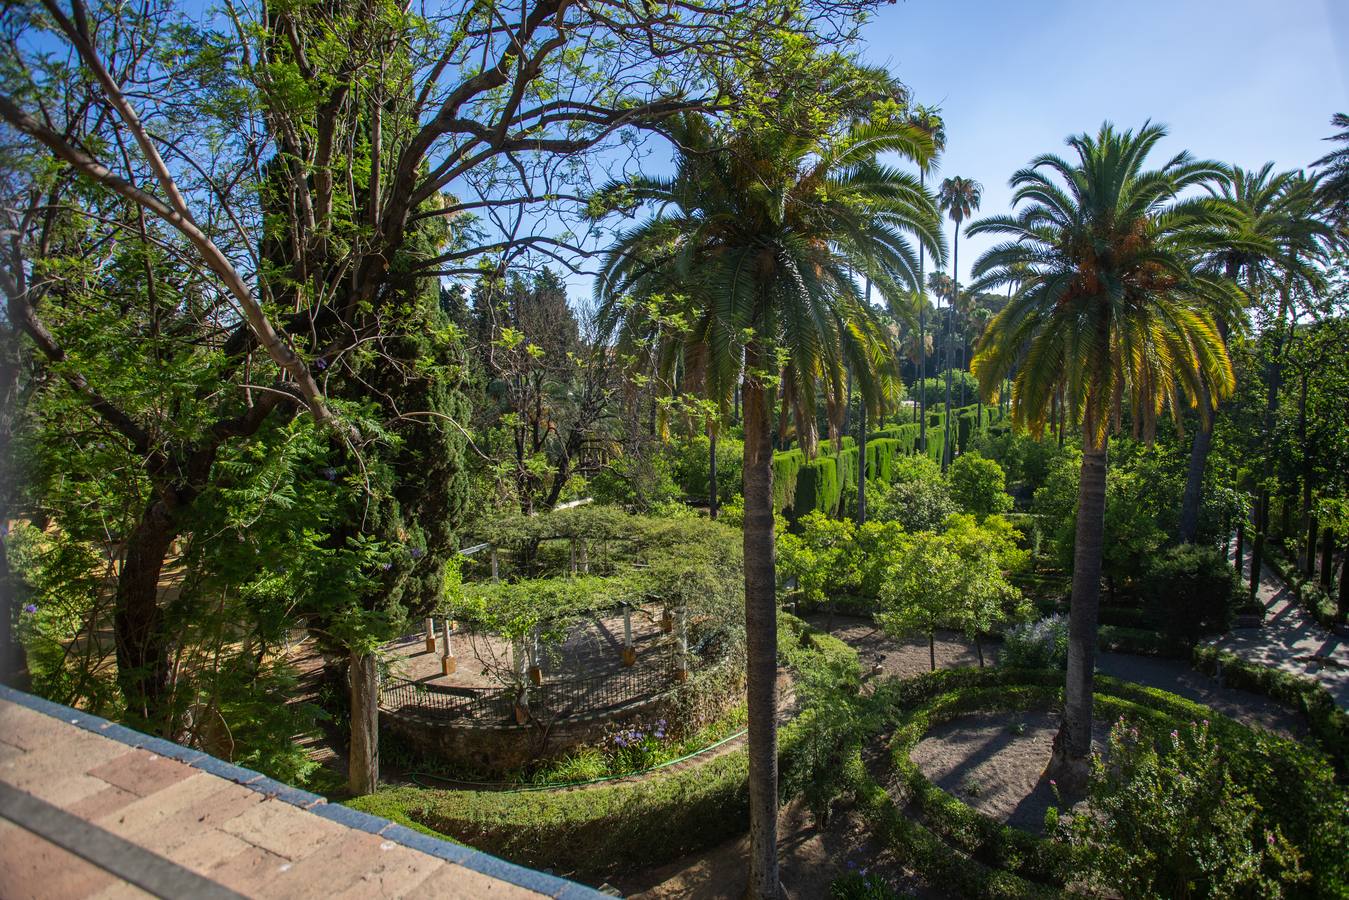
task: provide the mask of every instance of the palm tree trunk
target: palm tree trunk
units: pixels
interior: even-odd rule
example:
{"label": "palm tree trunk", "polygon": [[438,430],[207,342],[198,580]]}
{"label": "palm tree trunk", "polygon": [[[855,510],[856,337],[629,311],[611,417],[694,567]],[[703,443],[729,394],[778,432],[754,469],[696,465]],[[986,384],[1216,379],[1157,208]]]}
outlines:
{"label": "palm tree trunk", "polygon": [[[1178,537],[1181,543],[1193,543],[1196,537],[1202,496],[1203,479],[1212,442],[1212,425],[1205,427],[1201,421],[1193,439],[1186,484],[1183,495]],[[1206,385],[1200,384],[1201,403],[1211,408],[1211,397]]]}
{"label": "palm tree trunk", "polygon": [[1100,580],[1102,568],[1105,494],[1108,459],[1108,437],[1102,439],[1099,447],[1088,446],[1090,429],[1083,428],[1084,453],[1081,468],[1074,555],[1074,566],[1069,621],[1069,640],[1064,719],[1055,741],[1049,769],[1066,789],[1075,793],[1085,789],[1091,743],[1094,670],[1100,595]]}
{"label": "palm tree trunk", "polygon": [[856,520],[859,526],[866,523],[866,489],[867,467],[866,449],[867,435],[867,410],[864,400],[859,409],[858,419],[859,423],[858,457],[857,514]]}
{"label": "palm tree trunk", "polygon": [[[926,321],[927,291],[924,279],[925,248],[920,240],[919,245],[918,289],[921,296],[919,307],[919,370],[918,375],[919,397],[919,454],[927,454],[927,423],[924,382],[926,375]],[[925,187],[925,172],[920,170],[920,187]]]}
{"label": "palm tree trunk", "polygon": [[[772,499],[772,453],[766,391],[756,376],[746,379],[744,399],[745,434],[744,453],[745,513],[743,531],[744,556],[750,822],[750,879],[747,893],[750,898],[777,898],[780,890],[776,847],[777,791],[776,678],[777,646],[775,580],[775,544]],[[759,364],[758,353],[750,353],[746,363],[752,372]]]}
{"label": "palm tree trunk", "polygon": [[957,223],[954,238],[952,273],[952,296],[945,324],[945,401],[946,415],[944,423],[944,441],[941,470],[943,474],[947,472],[952,456],[951,431],[952,375],[950,361],[950,342],[951,322],[958,297],[958,249],[959,227]]}
{"label": "palm tree trunk", "polygon": [[350,701],[351,713],[351,737],[349,759],[349,788],[352,794],[359,796],[374,793],[378,785],[379,771],[378,722],[378,671],[374,654],[352,652],[349,658]]}

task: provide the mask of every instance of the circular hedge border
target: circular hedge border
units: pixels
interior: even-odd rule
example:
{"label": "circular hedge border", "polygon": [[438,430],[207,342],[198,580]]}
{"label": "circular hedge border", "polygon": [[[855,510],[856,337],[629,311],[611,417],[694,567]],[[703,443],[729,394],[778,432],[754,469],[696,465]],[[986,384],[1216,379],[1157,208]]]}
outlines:
{"label": "circular hedge border", "polygon": [[[747,751],[740,748],[694,765],[636,780],[576,789],[519,793],[398,787],[353,800],[348,805],[439,837],[459,841],[515,862],[596,881],[617,871],[659,865],[743,833],[748,822]],[[841,737],[830,732],[827,698],[806,699],[794,718],[779,729],[780,785],[785,792],[831,775],[822,771],[838,753]],[[820,679],[855,693],[859,681],[857,653],[842,641],[818,631],[793,616],[782,614],[779,620],[779,654],[801,686]]]}
{"label": "circular hedge border", "polygon": [[[1072,874],[1070,851],[1062,844],[1006,825],[978,811],[931,782],[909,758],[914,747],[935,726],[968,713],[1041,709],[1062,704],[1062,673],[1046,670],[993,669],[989,670],[948,670],[882,686],[877,697],[901,710],[887,748],[896,783],[890,795],[873,783],[860,793],[890,844],[932,883],[947,884],[970,896],[1026,897],[1056,895]],[[1343,790],[1335,783],[1329,761],[1319,751],[1262,730],[1253,729],[1175,694],[1098,675],[1095,681],[1095,709],[1102,718],[1128,717],[1160,738],[1183,722],[1208,720],[1211,733],[1226,746],[1233,777],[1252,792],[1268,816],[1304,854],[1304,868],[1312,874],[1311,895],[1336,896],[1349,878],[1349,825],[1346,821]],[[923,824],[905,818],[902,811],[911,802],[922,815]]]}

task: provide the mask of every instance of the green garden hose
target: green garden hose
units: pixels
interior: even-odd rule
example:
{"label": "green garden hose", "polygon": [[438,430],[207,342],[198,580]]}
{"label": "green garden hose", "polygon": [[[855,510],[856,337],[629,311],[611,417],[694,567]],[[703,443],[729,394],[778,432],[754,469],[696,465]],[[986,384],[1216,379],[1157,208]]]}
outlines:
{"label": "green garden hose", "polygon": [[550,783],[509,787],[514,783],[502,782],[480,782],[453,778],[426,772],[412,772],[407,776],[414,782],[425,789],[433,786],[424,783],[421,779],[428,778],[451,784],[470,786],[475,789],[490,790],[501,793],[516,793],[563,789],[596,784],[641,776],[682,762],[716,749],[729,742],[746,734],[748,729],[743,729],[708,746],[679,757],[639,771],[572,782]]}

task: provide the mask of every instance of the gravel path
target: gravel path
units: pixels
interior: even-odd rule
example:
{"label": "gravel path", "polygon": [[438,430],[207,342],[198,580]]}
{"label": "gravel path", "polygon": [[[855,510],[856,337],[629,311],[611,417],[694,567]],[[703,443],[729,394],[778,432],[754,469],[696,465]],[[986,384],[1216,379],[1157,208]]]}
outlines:
{"label": "gravel path", "polygon": [[[1326,687],[1341,708],[1349,709],[1349,640],[1327,631],[1306,613],[1293,593],[1272,570],[1263,565],[1257,595],[1265,610],[1264,624],[1259,628],[1238,630],[1215,641],[1214,645],[1258,664],[1313,678]],[[1250,553],[1245,553],[1243,560],[1244,579],[1249,577]]]}

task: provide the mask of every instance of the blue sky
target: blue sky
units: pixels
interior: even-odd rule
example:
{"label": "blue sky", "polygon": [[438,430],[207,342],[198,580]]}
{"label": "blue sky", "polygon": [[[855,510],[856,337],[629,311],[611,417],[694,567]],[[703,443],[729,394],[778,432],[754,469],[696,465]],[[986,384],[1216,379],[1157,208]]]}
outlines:
{"label": "blue sky", "polygon": [[[1067,135],[1096,130],[1104,119],[1132,128],[1149,118],[1168,126],[1170,133],[1157,158],[1186,149],[1199,156],[1253,168],[1272,160],[1280,168],[1301,168],[1328,151],[1329,118],[1335,111],[1349,112],[1349,0],[905,0],[883,8],[864,29],[864,59],[888,66],[913,89],[917,101],[942,106],[949,140],[938,176],[961,175],[983,182],[983,214],[1007,212],[1010,199],[1007,177],[1038,153],[1062,150]],[[984,242],[961,239],[962,282]]]}

